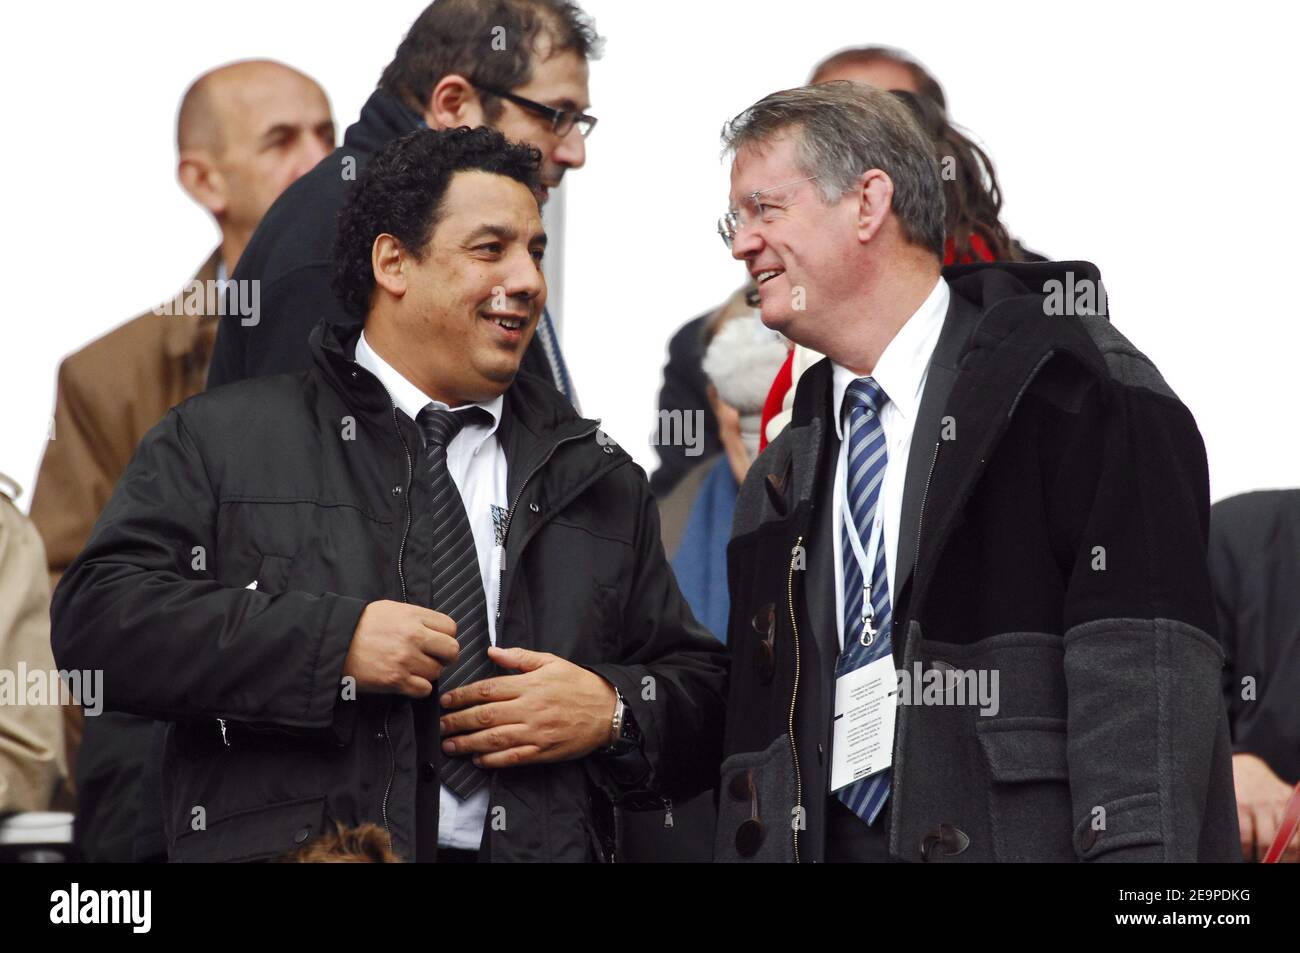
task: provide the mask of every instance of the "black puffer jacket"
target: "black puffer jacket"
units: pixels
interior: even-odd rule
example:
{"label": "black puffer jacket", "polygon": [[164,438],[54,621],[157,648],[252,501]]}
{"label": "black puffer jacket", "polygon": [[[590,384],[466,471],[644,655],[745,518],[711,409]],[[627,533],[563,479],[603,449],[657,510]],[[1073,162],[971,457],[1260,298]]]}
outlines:
{"label": "black puffer jacket", "polygon": [[[343,664],[361,612],[371,600],[396,599],[429,606],[432,526],[415,424],[395,410],[381,384],[352,360],[359,329],[320,326],[311,338],[317,366],[305,373],[256,379],[205,393],[180,405],[146,436],[81,555],[62,578],[53,609],[55,654],[64,668],[103,669],[106,706],[170,722],[163,763],[162,799],[169,856],[175,860],[234,860],[267,857],[299,846],[331,820],[386,825],[396,851],[408,858],[427,858],[436,839],[439,747],[435,706],[395,696],[340,697]],[[508,392],[499,434],[508,462],[509,517],[497,644],[550,652],[590,668],[620,688],[645,735],[644,756],[617,765],[598,755],[572,762],[497,771],[492,781],[484,860],[585,860],[608,855],[608,800],[684,797],[712,785],[719,757],[725,651],[693,618],[665,562],[654,504],[642,471],[548,385],[521,374]]]}

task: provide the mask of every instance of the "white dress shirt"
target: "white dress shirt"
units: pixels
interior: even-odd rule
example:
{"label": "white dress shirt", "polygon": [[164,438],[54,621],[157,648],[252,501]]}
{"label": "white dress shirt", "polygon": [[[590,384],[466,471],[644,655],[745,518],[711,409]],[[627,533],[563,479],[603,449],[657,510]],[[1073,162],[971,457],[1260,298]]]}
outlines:
{"label": "white dress shirt", "polygon": [[[891,607],[893,603],[903,492],[913,433],[931,359],[949,307],[950,291],[941,277],[927,298],[890,341],[870,375],[888,398],[879,415],[886,441],[887,463],[878,501],[882,518],[882,532]],[[841,651],[844,643],[844,555],[842,551],[843,502],[847,475],[848,442],[845,438],[844,400],[848,385],[858,377],[853,372],[832,361],[832,406],[835,411],[835,428],[841,442],[834,482],[835,489],[832,510],[834,568],[836,576],[836,621]],[[870,550],[869,542],[863,541],[864,553]]]}
{"label": "white dress shirt", "polygon": [[[495,605],[499,592],[501,549],[497,539],[497,526],[507,507],[507,460],[496,434],[501,418],[504,397],[498,396],[495,400],[454,409],[460,411],[476,405],[491,414],[491,423],[469,423],[453,436],[447,448],[447,463],[451,478],[462,496],[475,543],[487,605],[487,623],[491,645],[496,645]],[[439,847],[478,850],[489,804],[489,785],[484,785],[463,801],[444,785],[440,791]],[[356,362],[374,374],[387,390],[396,407],[413,420],[428,405],[447,410],[447,404],[433,400],[379,356],[367,343],[363,330],[356,348]]]}

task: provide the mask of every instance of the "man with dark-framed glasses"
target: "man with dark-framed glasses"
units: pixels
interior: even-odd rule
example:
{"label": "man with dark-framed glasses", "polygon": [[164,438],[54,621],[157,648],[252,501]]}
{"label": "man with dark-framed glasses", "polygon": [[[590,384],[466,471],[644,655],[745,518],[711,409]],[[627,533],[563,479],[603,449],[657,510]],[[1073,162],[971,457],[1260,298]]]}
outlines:
{"label": "man with dark-framed glasses", "polygon": [[[540,197],[544,203],[569,170],[582,168],[586,160],[585,141],[597,122],[589,111],[588,60],[599,56],[601,42],[590,20],[575,3],[564,0],[515,0],[490,6],[470,0],[434,0],[415,21],[339,149],[323,161],[272,208],[250,242],[233,277],[260,281],[260,311],[254,316],[235,314],[221,323],[208,381],[210,387],[250,377],[307,369],[310,364],[308,333],[323,318],[344,324],[350,319],[330,289],[331,253],[337,213],[362,168],[382,145],[416,129],[491,126],[512,140],[538,147],[542,154]],[[572,402],[575,394],[551,316],[545,313],[520,369],[549,381]]]}
{"label": "man with dark-framed glasses", "polygon": [[571,102],[560,108],[550,106],[496,87],[491,87],[479,84],[476,88],[481,92],[506,100],[529,112],[542,117],[550,121],[553,134],[562,139],[567,137],[576,125],[584,141],[591,134],[598,120],[594,117],[573,108]]}

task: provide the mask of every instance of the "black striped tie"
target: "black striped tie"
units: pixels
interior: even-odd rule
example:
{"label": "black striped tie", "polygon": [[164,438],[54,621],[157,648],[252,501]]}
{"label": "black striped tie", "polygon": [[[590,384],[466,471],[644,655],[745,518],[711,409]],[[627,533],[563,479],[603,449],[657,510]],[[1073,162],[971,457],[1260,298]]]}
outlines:
{"label": "black striped tie", "polygon": [[[474,538],[463,501],[447,465],[447,446],[465,424],[489,416],[480,407],[455,412],[428,406],[420,412],[416,419],[426,439],[425,451],[431,480],[431,502],[435,537],[433,545],[431,607],[456,621],[460,653],[455,663],[443,669],[436,692],[440,694],[492,674],[493,667],[486,650],[490,645],[485,594]],[[486,782],[489,774],[466,758],[444,760],[440,781],[463,800]]]}

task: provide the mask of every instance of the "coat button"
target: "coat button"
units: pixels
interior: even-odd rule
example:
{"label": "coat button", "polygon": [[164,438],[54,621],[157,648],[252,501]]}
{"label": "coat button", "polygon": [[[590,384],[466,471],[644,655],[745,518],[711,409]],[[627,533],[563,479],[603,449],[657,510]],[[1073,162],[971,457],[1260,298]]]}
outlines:
{"label": "coat button", "polygon": [[606,454],[613,454],[614,451],[612,446],[607,445],[603,447],[603,452]]}
{"label": "coat button", "polygon": [[433,762],[427,761],[421,765],[421,779],[426,782],[431,782],[437,779],[437,770],[436,766]]}
{"label": "coat button", "polygon": [[539,505],[535,502],[529,503],[529,508],[532,513],[539,513],[540,509]]}
{"label": "coat button", "polygon": [[1082,835],[1080,839],[1080,844],[1083,850],[1087,851],[1094,847],[1099,837],[1099,832],[1094,828],[1089,826]]}
{"label": "coat button", "polygon": [[749,800],[753,793],[752,769],[748,769],[733,776],[729,784],[728,789],[731,796],[738,801],[744,801]]}
{"label": "coat button", "polygon": [[385,736],[384,732],[381,730],[377,730],[374,735],[375,740],[380,741],[384,740]]}
{"label": "coat button", "polygon": [[756,854],[764,839],[764,829],[761,821],[751,818],[743,822],[738,829],[735,838],[735,844],[738,854],[743,857],[751,857]]}
{"label": "coat button", "polygon": [[302,844],[309,838],[311,829],[309,825],[300,829],[294,834],[294,842],[297,844]]}
{"label": "coat button", "polygon": [[969,847],[970,839],[966,833],[953,825],[941,822],[937,829],[925,835],[919,846],[922,860],[929,861],[938,859],[942,856],[950,856],[962,853]]}
{"label": "coat button", "polygon": [[401,485],[394,485],[391,492],[394,497],[397,497],[401,495],[403,491]]}

